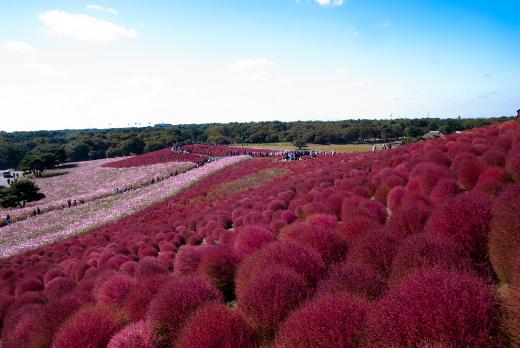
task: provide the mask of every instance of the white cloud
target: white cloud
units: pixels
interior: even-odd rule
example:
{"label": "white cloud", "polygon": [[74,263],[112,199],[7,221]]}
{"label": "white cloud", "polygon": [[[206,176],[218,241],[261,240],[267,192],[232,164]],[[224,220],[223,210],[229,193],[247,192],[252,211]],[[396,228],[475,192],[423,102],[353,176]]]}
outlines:
{"label": "white cloud", "polygon": [[344,4],[344,0],[315,0],[315,2],[319,4],[321,6],[332,6],[330,7],[340,6]]}
{"label": "white cloud", "polygon": [[335,71],[336,75],[341,76],[346,76],[350,74],[350,71],[348,69],[342,68],[337,68]]}
{"label": "white cloud", "polygon": [[253,81],[264,80],[272,76],[271,72],[272,68],[276,67],[276,63],[264,58],[246,58],[244,59],[240,59],[236,62],[228,67],[228,70],[231,74],[231,78],[237,80],[248,80]]}
{"label": "white cloud", "polygon": [[17,41],[8,40],[0,39],[0,50],[5,51],[17,53],[33,54],[37,51],[30,45],[26,43]]}
{"label": "white cloud", "polygon": [[129,39],[137,37],[137,32],[132,29],[117,25],[108,21],[98,19],[94,17],[82,14],[75,14],[57,10],[50,10],[38,15],[38,18],[46,25],[49,35],[59,37],[67,37],[86,42],[98,44],[107,44],[117,42],[123,39]]}
{"label": "white cloud", "polygon": [[67,75],[65,71],[55,68],[51,66],[36,62],[27,62],[24,66],[27,70],[32,71],[42,76],[59,77],[63,77]]}
{"label": "white cloud", "polygon": [[115,9],[111,8],[106,8],[102,6],[94,4],[90,4],[85,6],[86,9],[93,10],[95,11],[109,13],[113,15],[118,15],[118,13]]}

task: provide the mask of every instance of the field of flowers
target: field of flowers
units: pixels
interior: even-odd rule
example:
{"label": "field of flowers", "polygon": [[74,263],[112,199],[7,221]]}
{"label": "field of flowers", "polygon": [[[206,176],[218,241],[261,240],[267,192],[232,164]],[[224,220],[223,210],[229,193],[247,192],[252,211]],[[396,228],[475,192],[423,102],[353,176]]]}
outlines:
{"label": "field of flowers", "polygon": [[258,157],[275,156],[281,154],[282,150],[277,150],[261,148],[248,148],[244,147],[222,146],[217,146],[201,144],[182,145],[182,150],[190,153],[191,154],[197,154],[209,156],[220,156],[218,157],[237,155],[249,155],[254,157]]}
{"label": "field of flowers", "polygon": [[169,177],[172,172],[182,173],[192,168],[196,165],[190,162],[169,162],[146,165],[138,167],[116,169],[104,167],[108,164],[112,163],[115,159],[102,159],[98,160],[81,162],[71,164],[78,166],[60,171],[51,177],[41,178],[35,178],[35,182],[46,197],[41,200],[27,204],[26,208],[21,208],[5,210],[0,210],[0,217],[10,214],[12,218],[18,219],[28,215],[38,206],[44,212],[50,211],[59,208],[63,205],[67,206],[67,199],[87,202],[111,195],[116,188],[121,189],[125,187],[139,187],[158,177]]}
{"label": "field of flowers", "polygon": [[241,155],[242,157],[226,158],[161,181],[153,185],[146,186],[133,190],[115,195],[111,195],[67,209],[57,209],[49,213],[29,218],[25,220],[0,229],[0,258],[16,254],[27,250],[31,250],[66,238],[80,234],[96,227],[129,215],[155,203],[162,201],[192,185],[196,181],[228,166],[233,165],[249,158]]}
{"label": "field of flowers", "polygon": [[255,158],[210,175],[171,198],[125,218],[80,235],[0,261],[0,315],[3,347],[388,347],[520,347],[520,131],[520,122],[511,121],[376,153],[343,154],[287,163],[274,158]]}

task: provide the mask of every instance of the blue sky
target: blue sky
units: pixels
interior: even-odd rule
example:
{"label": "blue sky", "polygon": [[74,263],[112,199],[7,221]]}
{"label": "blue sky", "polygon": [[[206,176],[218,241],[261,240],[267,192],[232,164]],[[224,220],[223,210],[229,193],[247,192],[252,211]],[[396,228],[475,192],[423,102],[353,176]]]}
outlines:
{"label": "blue sky", "polygon": [[292,0],[110,1],[27,1],[3,0],[0,4],[0,130],[19,130],[125,126],[131,124],[224,122],[233,121],[410,117],[487,116],[512,115],[519,106],[520,54],[520,1],[450,0],[431,1],[397,0]]}

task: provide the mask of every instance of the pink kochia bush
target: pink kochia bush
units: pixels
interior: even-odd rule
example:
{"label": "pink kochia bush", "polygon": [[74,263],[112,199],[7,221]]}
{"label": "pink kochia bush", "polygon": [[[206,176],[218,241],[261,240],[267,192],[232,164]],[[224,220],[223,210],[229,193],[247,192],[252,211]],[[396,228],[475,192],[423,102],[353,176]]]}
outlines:
{"label": "pink kochia bush", "polygon": [[110,307],[97,306],[95,307],[88,307],[81,310],[66,322],[57,333],[52,344],[54,348],[85,347],[105,347],[112,336],[122,328],[129,320],[120,312]]}
{"label": "pink kochia bush", "polygon": [[150,330],[144,321],[140,321],[129,325],[112,337],[110,341],[107,346],[107,348],[154,348],[154,346]]}
{"label": "pink kochia bush", "polygon": [[254,281],[248,284],[248,287],[241,288],[237,288],[237,300],[238,308],[244,313],[246,317],[264,337],[271,337],[280,323],[286,318],[288,314],[297,308],[307,297],[310,291],[308,284],[304,277],[293,270],[289,268],[276,266],[269,269],[265,269],[262,274],[257,275]]}
{"label": "pink kochia bush", "polygon": [[246,226],[240,229],[234,242],[234,249],[237,256],[241,259],[252,253],[260,248],[264,245],[274,240],[275,238],[274,233],[266,227],[259,225],[249,225],[251,226]]}
{"label": "pink kochia bush", "polygon": [[153,332],[154,341],[160,346],[168,346],[174,343],[185,320],[200,306],[208,302],[215,301],[222,301],[222,295],[207,282],[199,277],[191,276],[184,276],[171,281],[162,288],[154,297],[149,306],[146,316],[146,322]]}
{"label": "pink kochia bush", "polygon": [[370,310],[367,330],[370,332],[368,346],[399,347],[444,346],[467,347],[493,347],[499,344],[495,340],[496,328],[496,320],[495,299],[489,288],[479,279],[467,274],[437,269],[426,269],[411,276],[398,287],[392,290]]}
{"label": "pink kochia bush", "polygon": [[200,308],[191,318],[184,327],[177,342],[177,347],[190,348],[210,348],[214,347],[229,348],[241,347],[248,348],[257,347],[256,335],[253,329],[241,315],[238,311],[230,309],[228,306],[221,304],[209,304]]}
{"label": "pink kochia bush", "polygon": [[488,239],[489,223],[491,219],[491,200],[487,195],[476,192],[467,192],[456,196],[441,203],[432,213],[425,227],[425,232],[442,238],[446,238],[459,244],[469,254],[477,261],[481,261],[487,259],[487,243]]}
{"label": "pink kochia bush", "polygon": [[491,230],[489,236],[489,257],[492,264],[497,275],[502,282],[506,283],[510,282],[513,269],[513,264],[517,256],[520,255],[520,185],[511,185],[504,190],[498,197],[493,206],[493,218],[491,222]]}
{"label": "pink kochia bush", "polygon": [[318,298],[311,301],[293,313],[281,326],[275,341],[275,347],[280,348],[300,347],[301,348],[357,347],[361,347],[365,333],[365,325],[367,306],[364,301],[354,299],[348,295],[343,293],[333,293]]}

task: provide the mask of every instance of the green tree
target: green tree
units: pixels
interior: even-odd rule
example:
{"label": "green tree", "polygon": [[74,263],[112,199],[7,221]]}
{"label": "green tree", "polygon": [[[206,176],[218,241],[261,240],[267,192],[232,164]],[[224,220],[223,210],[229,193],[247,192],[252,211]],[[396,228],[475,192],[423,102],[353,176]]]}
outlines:
{"label": "green tree", "polygon": [[44,193],[40,193],[37,185],[33,182],[26,179],[22,179],[17,181],[12,184],[7,188],[0,191],[0,206],[5,208],[14,207],[23,207],[27,204],[25,203],[39,200],[45,197]]}
{"label": "green tree", "polygon": [[299,150],[301,150],[307,147],[307,142],[302,138],[298,138],[293,141],[293,145]]}

